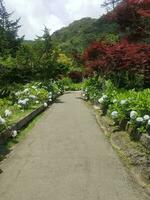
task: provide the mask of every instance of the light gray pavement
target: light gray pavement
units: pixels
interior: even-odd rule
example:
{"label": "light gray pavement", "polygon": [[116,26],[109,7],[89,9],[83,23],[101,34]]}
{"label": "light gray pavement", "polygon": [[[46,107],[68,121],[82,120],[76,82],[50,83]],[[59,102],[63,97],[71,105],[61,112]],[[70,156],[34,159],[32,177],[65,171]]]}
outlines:
{"label": "light gray pavement", "polygon": [[0,200],[147,200],[147,198],[144,194],[131,180],[125,169],[114,151],[101,132],[91,112],[84,104],[79,97],[80,96],[78,92],[74,93],[66,94],[59,98],[59,101],[50,107],[44,114],[25,139],[17,145],[5,161],[1,163],[0,168],[4,171],[0,176]]}

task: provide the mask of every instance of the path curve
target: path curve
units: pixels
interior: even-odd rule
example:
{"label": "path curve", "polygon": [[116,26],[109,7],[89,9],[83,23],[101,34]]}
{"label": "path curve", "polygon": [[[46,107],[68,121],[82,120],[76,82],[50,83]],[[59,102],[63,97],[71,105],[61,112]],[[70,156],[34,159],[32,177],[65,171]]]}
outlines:
{"label": "path curve", "polygon": [[141,190],[133,183],[116,154],[101,132],[91,112],[84,104],[81,100],[78,92],[66,94],[60,97],[58,101],[47,110],[25,139],[17,145],[5,161],[2,162],[0,168],[4,171],[0,176],[0,200],[147,200],[147,198]]}

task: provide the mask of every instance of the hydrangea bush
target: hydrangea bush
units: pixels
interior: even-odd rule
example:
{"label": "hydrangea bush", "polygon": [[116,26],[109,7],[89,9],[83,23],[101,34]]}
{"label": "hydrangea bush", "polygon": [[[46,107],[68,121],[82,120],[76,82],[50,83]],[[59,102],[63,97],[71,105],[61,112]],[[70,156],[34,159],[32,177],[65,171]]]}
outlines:
{"label": "hydrangea bush", "polygon": [[[9,126],[16,122],[19,119],[25,115],[38,107],[38,106],[43,105],[45,108],[48,107],[48,103],[51,103],[57,96],[62,94],[63,92],[63,86],[59,81],[55,81],[51,80],[50,81],[45,83],[41,82],[33,82],[25,85],[19,88],[19,90],[15,91],[15,90],[11,92],[10,96],[4,99],[0,99],[0,132],[7,128]],[[17,136],[17,132],[15,131],[13,132],[12,133],[12,137],[13,137]]]}
{"label": "hydrangea bush", "polygon": [[[133,135],[133,139],[139,138],[142,134],[149,134],[150,136],[150,89],[140,90],[142,91],[128,90],[118,89],[114,86],[110,80],[105,80],[91,78],[92,80],[90,80],[86,81],[84,86],[82,95],[85,100],[89,100],[93,103],[97,103],[100,107],[104,115],[105,114],[106,114],[111,117],[115,124],[119,126],[122,130],[127,130]],[[93,79],[96,81],[94,83]]]}

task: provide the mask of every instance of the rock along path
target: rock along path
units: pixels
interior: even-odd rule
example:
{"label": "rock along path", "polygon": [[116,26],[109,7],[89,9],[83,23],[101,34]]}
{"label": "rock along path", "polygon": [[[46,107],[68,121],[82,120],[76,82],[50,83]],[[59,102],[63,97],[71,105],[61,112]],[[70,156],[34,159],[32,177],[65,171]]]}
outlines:
{"label": "rock along path", "polygon": [[145,200],[148,198],[144,194],[133,182],[127,173],[116,154],[101,132],[91,112],[84,104],[81,100],[78,92],[66,94],[59,98],[56,103],[51,106],[43,115],[36,125],[32,129],[27,137],[15,147],[6,160],[1,163],[0,168],[4,171],[0,176],[0,200]]}

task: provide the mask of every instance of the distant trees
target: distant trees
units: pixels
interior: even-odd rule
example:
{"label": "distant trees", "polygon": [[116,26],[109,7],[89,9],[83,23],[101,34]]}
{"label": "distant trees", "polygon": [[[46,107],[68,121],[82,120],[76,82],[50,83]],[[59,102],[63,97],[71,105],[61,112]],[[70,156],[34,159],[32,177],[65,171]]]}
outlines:
{"label": "distant trees", "polygon": [[33,41],[28,43],[29,42],[22,42],[16,53],[16,56],[13,58],[12,56],[8,56],[5,58],[0,59],[0,69],[2,73],[0,75],[0,82],[3,83],[7,83],[14,82],[21,83],[28,82],[34,80],[47,80],[51,78],[57,79],[59,77],[67,74],[71,66],[70,62],[72,62],[64,56],[66,55],[62,55],[59,49],[54,45],[53,44],[48,28],[45,27],[43,34],[41,37],[36,37],[38,38]]}

